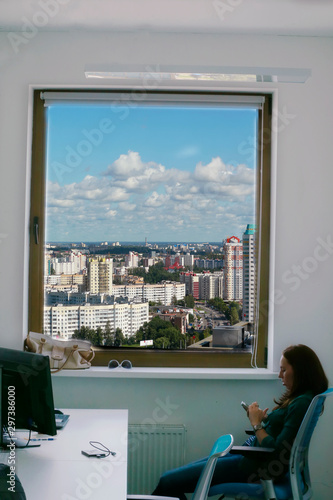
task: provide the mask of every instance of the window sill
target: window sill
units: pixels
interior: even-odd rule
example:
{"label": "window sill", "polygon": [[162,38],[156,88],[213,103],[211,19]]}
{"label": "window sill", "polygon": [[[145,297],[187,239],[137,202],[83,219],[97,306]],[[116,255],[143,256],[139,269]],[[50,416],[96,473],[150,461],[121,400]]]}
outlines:
{"label": "window sill", "polygon": [[122,368],[109,369],[106,367],[100,367],[94,366],[89,369],[83,370],[63,370],[52,375],[56,377],[65,377],[112,378],[128,378],[181,379],[224,379],[271,380],[276,380],[278,374],[270,370],[263,368],[247,368],[243,369],[239,368],[171,368],[149,367],[140,367],[128,369]]}

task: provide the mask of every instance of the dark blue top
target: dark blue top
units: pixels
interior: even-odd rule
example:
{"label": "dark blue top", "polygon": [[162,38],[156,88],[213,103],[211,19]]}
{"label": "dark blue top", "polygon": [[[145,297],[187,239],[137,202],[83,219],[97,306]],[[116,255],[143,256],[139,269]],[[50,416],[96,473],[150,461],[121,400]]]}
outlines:
{"label": "dark blue top", "polygon": [[274,453],[269,461],[260,461],[247,458],[243,458],[241,465],[242,470],[252,476],[260,467],[261,471],[260,476],[265,479],[264,475],[277,478],[284,474],[288,471],[290,452],[296,435],[309,406],[313,398],[312,392],[307,392],[297,397],[285,408],[278,408],[270,413],[262,424],[268,436],[264,438],[260,445],[256,437],[252,442],[250,446],[256,446],[276,449]]}

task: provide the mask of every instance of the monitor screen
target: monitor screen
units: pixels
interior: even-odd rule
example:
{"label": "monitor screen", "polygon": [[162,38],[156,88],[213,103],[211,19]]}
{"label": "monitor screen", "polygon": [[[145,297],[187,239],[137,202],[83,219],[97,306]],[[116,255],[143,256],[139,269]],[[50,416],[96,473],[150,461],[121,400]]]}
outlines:
{"label": "monitor screen", "polygon": [[46,356],[10,349],[0,348],[1,405],[1,425],[3,429],[26,429],[36,431],[53,436],[57,433],[56,428],[52,385],[49,358]]}

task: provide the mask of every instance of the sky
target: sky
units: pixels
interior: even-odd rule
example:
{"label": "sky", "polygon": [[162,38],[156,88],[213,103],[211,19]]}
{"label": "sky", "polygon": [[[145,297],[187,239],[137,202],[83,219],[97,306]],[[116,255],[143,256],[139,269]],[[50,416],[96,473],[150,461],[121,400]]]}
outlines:
{"label": "sky", "polygon": [[144,242],[146,237],[148,242],[219,242],[230,236],[242,236],[247,224],[254,224],[254,207],[257,130],[257,110],[199,106],[176,106],[150,105],[130,102],[129,105],[56,104],[47,107],[47,161],[46,242]]}

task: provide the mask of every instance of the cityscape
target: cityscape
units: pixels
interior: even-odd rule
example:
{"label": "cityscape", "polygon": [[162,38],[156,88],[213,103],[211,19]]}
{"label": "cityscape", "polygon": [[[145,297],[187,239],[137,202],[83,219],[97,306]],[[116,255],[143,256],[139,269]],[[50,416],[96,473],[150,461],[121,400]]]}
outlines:
{"label": "cityscape", "polygon": [[50,242],[45,245],[45,265],[44,288],[45,292],[43,333],[60,338],[82,338],[90,340],[95,345],[182,349],[201,347],[232,348],[244,343],[244,330],[249,337],[254,318],[256,282],[255,260],[256,256],[256,231],[254,225],[248,224],[241,237],[231,235],[220,243],[149,243],[146,237],[144,243],[114,242],[68,243]]}
{"label": "cityscape", "polygon": [[256,286],[256,243],[255,210],[256,202],[258,109],[254,107],[230,107],[193,102],[175,104],[149,103],[149,99],[130,108],[126,102],[114,100],[106,106],[49,104],[47,116],[47,168],[44,285],[45,294],[43,332],[55,337],[88,339],[95,345],[165,349],[214,348],[233,348],[244,344],[254,322]]}

